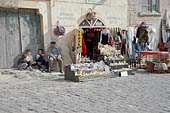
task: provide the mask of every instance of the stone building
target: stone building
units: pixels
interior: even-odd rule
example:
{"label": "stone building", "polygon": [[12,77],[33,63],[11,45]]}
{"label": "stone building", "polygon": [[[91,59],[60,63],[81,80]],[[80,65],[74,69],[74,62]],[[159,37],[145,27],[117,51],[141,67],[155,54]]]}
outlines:
{"label": "stone building", "polygon": [[[0,25],[2,29],[0,29],[0,59],[0,68],[11,68],[16,64],[18,56],[22,54],[27,49],[31,49],[34,55],[35,55],[38,48],[44,48],[46,51],[51,40],[57,40],[57,45],[61,51],[64,60],[64,64],[72,63],[72,43],[74,39],[75,33],[75,29],[79,29],[80,24],[85,18],[85,16],[91,8],[95,12],[98,19],[103,23],[105,28],[112,28],[114,27],[127,28],[128,24],[127,10],[128,4],[128,0],[0,0]],[[53,32],[55,28],[58,24],[65,27],[66,31],[65,36],[55,36]],[[94,26],[89,26],[92,27]]]}
{"label": "stone building", "polygon": [[158,41],[159,43],[162,39],[161,40],[162,35],[161,30],[161,20],[164,19],[165,19],[166,13],[166,11],[170,10],[170,0],[128,0],[128,17],[129,25],[127,26],[132,26],[136,27],[142,22],[147,22],[145,23],[149,26],[154,26],[156,29],[156,35],[155,39],[154,48],[156,50],[158,46]]}

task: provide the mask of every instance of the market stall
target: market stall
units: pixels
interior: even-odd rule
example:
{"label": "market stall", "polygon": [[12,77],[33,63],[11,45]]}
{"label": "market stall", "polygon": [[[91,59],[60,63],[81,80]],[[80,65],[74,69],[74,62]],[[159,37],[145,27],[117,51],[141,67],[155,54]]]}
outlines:
{"label": "market stall", "polygon": [[67,65],[65,68],[65,78],[66,80],[70,80],[78,82],[81,81],[92,80],[96,78],[110,78],[122,76],[127,76],[131,74],[132,74],[133,70],[129,68],[129,66],[125,59],[122,55],[120,50],[121,46],[121,43],[109,44],[109,38],[106,38],[111,34],[108,34],[110,31],[106,33],[108,35],[102,36],[102,41],[101,39],[101,35],[104,28],[101,29],[97,28],[89,29],[77,30],[76,37],[77,35],[76,40],[75,39],[76,44],[72,44],[76,46],[75,48],[74,46],[76,53],[76,63],[74,64]]}
{"label": "market stall", "polygon": [[110,77],[127,76],[132,73],[132,69],[130,69],[128,64],[127,64],[125,59],[122,55],[121,50],[123,48],[125,49],[126,44],[122,44],[126,38],[124,37],[123,39],[123,31],[119,28],[118,27],[114,28],[107,28],[104,23],[100,19],[96,17],[96,13],[91,10],[89,10],[91,11],[87,14],[85,19],[80,23],[79,28],[80,29],[76,29],[74,42],[73,43],[73,58],[75,58],[74,63],[66,66],[65,69],[65,78],[66,80],[79,81],[85,81],[91,79],[102,77],[103,78]]}
{"label": "market stall", "polygon": [[100,52],[100,58],[102,59],[96,60],[92,60],[88,57],[81,56],[79,63],[75,64],[71,64],[65,67],[65,79],[77,82],[82,81],[92,80],[96,78],[112,78],[122,76],[127,76],[132,74],[133,72],[133,70],[129,68],[129,66],[126,62],[124,58],[121,54],[121,51],[116,49],[116,48],[109,45],[104,45],[99,43],[98,45],[98,49]]}

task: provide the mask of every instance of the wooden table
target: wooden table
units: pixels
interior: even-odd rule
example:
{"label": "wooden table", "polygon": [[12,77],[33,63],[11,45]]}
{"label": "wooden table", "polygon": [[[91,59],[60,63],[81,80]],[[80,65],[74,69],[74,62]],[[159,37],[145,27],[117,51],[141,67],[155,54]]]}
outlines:
{"label": "wooden table", "polygon": [[[159,55],[168,55],[168,58],[167,59],[169,59],[169,56],[170,52],[166,52],[154,51],[141,51],[139,52],[135,52],[138,54],[145,55],[146,57],[145,56],[146,60],[147,61],[148,61],[148,57],[146,56],[150,55],[154,55],[157,56],[157,63],[161,63],[158,61],[160,60]],[[151,70],[152,73],[153,69],[148,69],[149,68],[149,64],[148,62],[147,68],[146,66],[147,70]],[[167,58],[163,59],[165,60]],[[154,67],[152,66],[150,66],[150,67]],[[165,62],[166,64],[166,61]]]}
{"label": "wooden table", "polygon": [[166,52],[158,51],[138,51],[140,52],[136,52],[136,53],[144,55],[153,55],[166,54],[170,54],[170,52]]}
{"label": "wooden table", "polygon": [[[135,52],[142,55],[145,55],[146,57],[146,62],[147,60],[147,56],[150,55],[156,55],[154,56],[163,55],[168,55],[168,60],[169,58],[169,56],[170,52],[166,52],[154,51],[138,51],[140,52]],[[156,57],[158,58],[160,57]],[[159,59],[157,59],[157,60],[158,60]]]}

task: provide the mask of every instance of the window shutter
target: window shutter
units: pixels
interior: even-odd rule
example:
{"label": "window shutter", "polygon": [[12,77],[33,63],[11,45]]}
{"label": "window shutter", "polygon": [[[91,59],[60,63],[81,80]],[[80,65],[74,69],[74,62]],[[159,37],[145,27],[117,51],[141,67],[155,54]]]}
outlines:
{"label": "window shutter", "polygon": [[149,3],[150,7],[150,10],[152,13],[153,9],[153,0],[148,1],[151,3]]}
{"label": "window shutter", "polygon": [[149,3],[150,0],[142,0],[142,11],[149,11],[149,10],[150,4],[149,6],[150,1]]}
{"label": "window shutter", "polygon": [[152,11],[158,12],[159,4],[159,0],[151,0],[151,7]]}
{"label": "window shutter", "polygon": [[156,11],[159,12],[159,0],[156,0]]}

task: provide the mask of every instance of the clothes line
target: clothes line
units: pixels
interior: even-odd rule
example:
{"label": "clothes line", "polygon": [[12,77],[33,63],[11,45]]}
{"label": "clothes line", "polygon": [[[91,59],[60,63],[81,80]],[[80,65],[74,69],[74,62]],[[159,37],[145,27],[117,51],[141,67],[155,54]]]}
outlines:
{"label": "clothes line", "polygon": [[[139,27],[141,25],[139,24],[133,24],[135,25],[130,25],[126,28],[131,27]],[[145,24],[147,28],[148,27],[151,25],[154,25],[152,24]]]}

